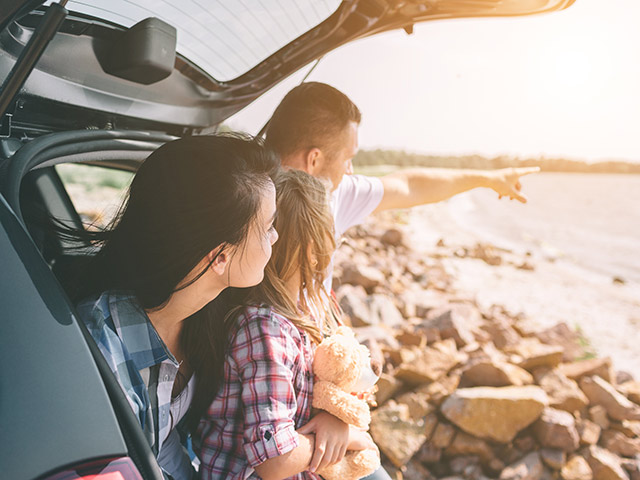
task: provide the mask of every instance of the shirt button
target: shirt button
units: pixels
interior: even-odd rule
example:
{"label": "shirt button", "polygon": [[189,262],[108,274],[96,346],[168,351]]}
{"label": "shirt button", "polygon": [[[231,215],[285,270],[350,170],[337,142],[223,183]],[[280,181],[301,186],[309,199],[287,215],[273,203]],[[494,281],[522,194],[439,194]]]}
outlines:
{"label": "shirt button", "polygon": [[164,377],[164,381],[168,381],[169,377],[170,376],[166,375]]}

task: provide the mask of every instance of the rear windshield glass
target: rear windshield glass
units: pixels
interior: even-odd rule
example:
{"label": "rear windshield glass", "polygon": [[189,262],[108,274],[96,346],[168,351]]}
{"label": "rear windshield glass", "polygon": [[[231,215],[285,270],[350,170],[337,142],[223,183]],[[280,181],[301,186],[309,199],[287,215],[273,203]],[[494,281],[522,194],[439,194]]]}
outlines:
{"label": "rear windshield glass", "polygon": [[68,10],[103,19],[127,27],[149,17],[157,17],[175,27],[178,32],[177,51],[204,70],[214,78],[221,81],[234,79],[249,70],[293,40],[322,22],[337,10],[341,0],[235,0],[231,1],[201,0],[70,0],[66,6]]}

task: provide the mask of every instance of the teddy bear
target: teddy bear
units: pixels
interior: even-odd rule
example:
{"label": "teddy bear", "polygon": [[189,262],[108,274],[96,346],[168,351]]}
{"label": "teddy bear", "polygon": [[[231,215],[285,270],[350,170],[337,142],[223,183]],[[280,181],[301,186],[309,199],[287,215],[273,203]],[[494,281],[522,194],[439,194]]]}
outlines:
{"label": "teddy bear", "polygon": [[[346,423],[367,431],[371,420],[370,409],[366,401],[357,394],[371,390],[377,381],[381,370],[380,364],[372,362],[368,348],[358,342],[351,328],[340,326],[332,335],[325,338],[316,349],[313,364],[313,368],[316,379],[314,386],[312,407],[324,410],[339,418]],[[369,475],[379,468],[380,464],[379,452],[374,448],[360,451],[348,451],[340,462],[320,469],[317,473],[326,480],[354,480]]]}

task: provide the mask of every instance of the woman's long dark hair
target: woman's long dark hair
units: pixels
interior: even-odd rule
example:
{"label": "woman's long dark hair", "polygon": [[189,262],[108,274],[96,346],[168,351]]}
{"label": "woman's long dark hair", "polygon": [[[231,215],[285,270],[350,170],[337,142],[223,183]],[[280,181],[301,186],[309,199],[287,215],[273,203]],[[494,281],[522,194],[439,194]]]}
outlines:
{"label": "woman's long dark hair", "polygon": [[80,298],[114,289],[129,291],[134,294],[144,309],[155,309],[165,304],[176,290],[177,286],[208,253],[220,246],[240,245],[247,235],[249,227],[257,215],[264,190],[277,169],[278,160],[255,141],[235,135],[213,135],[184,138],[167,143],[151,154],[141,165],[130,186],[127,199],[113,223],[103,231],[83,233],[90,242],[101,247],[79,285],[75,297]]}
{"label": "woman's long dark hair", "polygon": [[[109,290],[122,290],[133,293],[144,309],[156,309],[166,304],[181,282],[205,256],[218,247],[242,246],[250,226],[256,219],[264,192],[278,169],[278,159],[255,140],[233,135],[221,135],[190,137],[167,143],[151,154],[140,167],[130,187],[127,201],[114,221],[107,229],[96,232],[77,232],[77,237],[101,247],[78,286],[75,297],[79,299]],[[212,348],[212,336],[227,337],[224,321],[229,305],[237,303],[244,289],[227,289],[211,304],[184,321],[180,339],[181,349],[196,377],[196,398],[213,398],[222,374],[218,357],[225,354]],[[200,414],[190,414],[190,425],[195,426]],[[196,409],[201,412],[209,405],[201,406]]]}

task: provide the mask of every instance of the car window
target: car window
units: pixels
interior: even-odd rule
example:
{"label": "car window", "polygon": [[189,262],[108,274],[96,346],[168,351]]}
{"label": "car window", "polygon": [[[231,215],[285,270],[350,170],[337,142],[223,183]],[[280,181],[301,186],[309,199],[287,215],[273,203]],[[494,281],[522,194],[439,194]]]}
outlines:
{"label": "car window", "polygon": [[337,10],[341,0],[280,0],[276,2],[263,0],[236,0],[232,2],[221,0],[183,0],[176,2],[165,0],[94,0],[90,2],[79,0],[70,0],[66,6],[68,10],[103,19],[127,28],[148,17],[157,17],[177,28],[177,51],[217,80],[231,80],[246,72],[301,35],[321,23]]}
{"label": "car window", "polygon": [[98,167],[92,165],[70,164],[60,164],[55,167],[78,213],[89,228],[101,228],[107,225],[116,215],[119,207],[124,199],[129,186],[135,173],[109,168]]}

